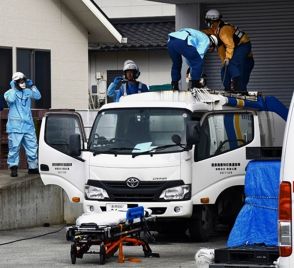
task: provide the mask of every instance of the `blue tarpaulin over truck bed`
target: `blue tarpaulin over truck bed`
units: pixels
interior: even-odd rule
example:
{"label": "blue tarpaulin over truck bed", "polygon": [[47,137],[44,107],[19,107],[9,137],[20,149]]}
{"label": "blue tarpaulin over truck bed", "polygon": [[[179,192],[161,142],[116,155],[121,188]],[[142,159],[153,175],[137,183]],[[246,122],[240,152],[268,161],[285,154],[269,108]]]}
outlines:
{"label": "blue tarpaulin over truck bed", "polygon": [[227,242],[227,247],[233,247],[247,245],[263,244],[267,246],[277,246],[278,242],[277,226],[278,208],[279,181],[280,167],[280,161],[273,160],[271,161],[252,161],[247,165],[245,180],[245,203],[240,212],[232,229]]}

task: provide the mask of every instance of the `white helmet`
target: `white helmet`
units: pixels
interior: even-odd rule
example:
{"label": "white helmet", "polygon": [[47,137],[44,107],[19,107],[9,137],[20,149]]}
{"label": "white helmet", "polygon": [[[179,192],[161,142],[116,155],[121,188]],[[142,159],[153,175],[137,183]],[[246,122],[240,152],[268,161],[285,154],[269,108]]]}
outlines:
{"label": "white helmet", "polygon": [[139,69],[135,62],[131,60],[127,60],[124,62],[123,71],[124,72],[128,70],[134,70],[134,76],[136,80],[139,77],[140,73]]}
{"label": "white helmet", "polygon": [[218,40],[216,36],[214,35],[209,35],[209,37],[211,44],[215,47],[219,46],[218,45]]}
{"label": "white helmet", "polygon": [[21,72],[17,72],[13,74],[12,79],[12,80],[17,81],[21,79],[26,79],[26,76]]}
{"label": "white helmet", "polygon": [[210,24],[210,22],[215,20],[219,20],[223,17],[222,16],[218,10],[216,9],[211,9],[207,11],[205,17],[205,22],[208,24]]}

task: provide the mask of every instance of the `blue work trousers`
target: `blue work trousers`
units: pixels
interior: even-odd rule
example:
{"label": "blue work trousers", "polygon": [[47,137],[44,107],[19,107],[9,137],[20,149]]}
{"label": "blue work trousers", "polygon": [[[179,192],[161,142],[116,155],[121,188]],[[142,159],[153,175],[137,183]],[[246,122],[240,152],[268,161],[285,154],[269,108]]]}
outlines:
{"label": "blue work trousers", "polygon": [[9,168],[13,166],[18,166],[19,164],[19,158],[20,146],[22,145],[24,148],[26,153],[28,166],[29,169],[34,169],[38,168],[38,163],[37,152],[38,148],[36,135],[35,132],[31,133],[16,133],[12,132],[14,133],[8,133],[8,143],[9,151],[7,161]]}
{"label": "blue work trousers", "polygon": [[240,91],[247,91],[247,84],[248,84],[251,72],[254,66],[254,62],[253,57],[249,54],[251,54],[251,42],[247,42],[249,43],[241,44],[234,49],[234,53],[232,58],[229,62],[229,64],[227,67],[223,66],[221,70],[221,78],[223,82],[223,84],[226,90],[230,90],[231,80],[234,79],[238,78],[239,80]]}
{"label": "blue work trousers", "polygon": [[192,46],[187,44],[187,40],[183,40],[172,37],[170,37],[170,39],[167,44],[168,50],[168,52],[172,60],[172,66],[171,73],[172,81],[178,81],[181,79],[182,57],[183,55],[187,61],[188,65],[190,66],[191,74],[191,79],[194,80],[199,80],[202,74],[203,60],[200,56],[195,47]]}

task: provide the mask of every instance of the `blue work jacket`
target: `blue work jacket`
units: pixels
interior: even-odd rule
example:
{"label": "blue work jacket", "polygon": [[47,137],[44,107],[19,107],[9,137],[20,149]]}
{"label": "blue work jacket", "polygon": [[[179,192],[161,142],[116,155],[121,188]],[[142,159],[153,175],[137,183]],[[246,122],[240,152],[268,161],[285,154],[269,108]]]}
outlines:
{"label": "blue work jacket", "polygon": [[33,86],[32,89],[24,88],[26,89],[20,90],[15,88],[9,89],[6,93],[5,91],[4,97],[9,107],[8,120],[6,127],[6,132],[9,133],[13,132],[18,133],[29,133],[36,130],[35,129],[31,111],[31,99],[39,100],[42,96],[36,86]]}

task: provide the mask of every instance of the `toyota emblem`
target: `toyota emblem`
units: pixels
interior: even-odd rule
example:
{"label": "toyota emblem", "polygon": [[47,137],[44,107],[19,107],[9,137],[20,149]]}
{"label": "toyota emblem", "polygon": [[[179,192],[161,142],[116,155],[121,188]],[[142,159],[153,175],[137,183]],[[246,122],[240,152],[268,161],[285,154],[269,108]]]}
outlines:
{"label": "toyota emblem", "polygon": [[135,188],[139,186],[140,181],[139,179],[134,177],[131,177],[126,180],[126,185],[130,188]]}

